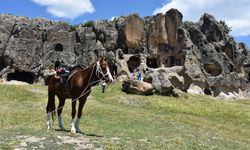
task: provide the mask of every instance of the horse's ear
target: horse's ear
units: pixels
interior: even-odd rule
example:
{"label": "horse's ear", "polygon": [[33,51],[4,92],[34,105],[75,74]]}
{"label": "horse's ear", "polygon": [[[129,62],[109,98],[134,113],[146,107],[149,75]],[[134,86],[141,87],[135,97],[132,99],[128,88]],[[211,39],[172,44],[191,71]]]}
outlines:
{"label": "horse's ear", "polygon": [[104,59],[102,60],[107,61],[107,58],[105,57],[102,58]]}
{"label": "horse's ear", "polygon": [[98,62],[101,62],[102,58],[103,57],[98,57]]}
{"label": "horse's ear", "polygon": [[107,61],[107,58],[105,57],[100,57],[99,60],[100,63],[104,62],[102,61]]}

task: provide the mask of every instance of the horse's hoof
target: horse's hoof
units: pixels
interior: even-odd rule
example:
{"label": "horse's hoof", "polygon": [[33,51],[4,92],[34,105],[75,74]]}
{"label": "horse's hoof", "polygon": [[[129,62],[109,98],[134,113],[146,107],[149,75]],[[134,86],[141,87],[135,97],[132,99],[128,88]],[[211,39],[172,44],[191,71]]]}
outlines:
{"label": "horse's hoof", "polygon": [[62,131],[66,131],[66,130],[63,126],[59,126],[59,130]]}
{"label": "horse's hoof", "polygon": [[80,130],[77,130],[76,133],[84,134],[84,132]]}
{"label": "horse's hoof", "polygon": [[71,133],[76,133],[76,130],[71,130]]}
{"label": "horse's hoof", "polygon": [[67,130],[63,127],[60,128],[59,126],[59,130],[61,131],[65,131]]}
{"label": "horse's hoof", "polygon": [[47,126],[47,130],[51,130],[51,126]]}
{"label": "horse's hoof", "polygon": [[71,133],[76,133],[76,131],[75,127],[72,127],[71,129]]}

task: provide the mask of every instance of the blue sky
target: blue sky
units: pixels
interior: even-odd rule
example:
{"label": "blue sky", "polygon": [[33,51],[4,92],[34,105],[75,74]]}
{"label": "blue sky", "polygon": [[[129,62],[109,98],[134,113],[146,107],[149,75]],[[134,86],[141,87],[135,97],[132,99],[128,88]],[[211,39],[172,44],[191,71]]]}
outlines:
{"label": "blue sky", "polygon": [[8,13],[23,16],[27,16],[32,18],[39,17],[47,18],[51,20],[61,20],[73,24],[77,24],[85,22],[89,20],[106,19],[110,19],[116,16],[125,16],[132,13],[138,13],[142,17],[149,16],[160,12],[165,13],[168,9],[172,8],[176,8],[182,12],[185,20],[194,21],[198,21],[201,15],[205,12],[207,12],[215,16],[216,20],[224,20],[228,25],[233,27],[231,34],[237,42],[243,42],[247,43],[247,46],[250,47],[250,16],[248,11],[250,8],[250,0],[237,0],[237,2],[234,0],[187,0],[154,0],[0,0],[0,13]]}

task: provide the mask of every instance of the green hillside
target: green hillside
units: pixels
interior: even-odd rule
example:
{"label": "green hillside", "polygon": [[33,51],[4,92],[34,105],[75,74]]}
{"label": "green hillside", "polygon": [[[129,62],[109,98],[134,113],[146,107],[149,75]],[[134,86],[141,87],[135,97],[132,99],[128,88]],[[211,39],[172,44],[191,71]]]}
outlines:
{"label": "green hillside", "polygon": [[[179,98],[175,98],[155,95],[149,96],[128,95],[122,92],[120,83],[109,86],[105,94],[101,93],[101,87],[98,86],[94,88],[83,110],[83,117],[81,121],[81,128],[86,134],[73,134],[68,131],[57,131],[57,119],[53,124],[54,130],[48,131],[46,129],[45,109],[47,101],[47,87],[42,85],[30,85],[26,86],[8,85],[0,85],[0,149],[28,148],[29,149],[72,149],[76,148],[85,149],[93,149],[97,148],[104,149],[201,149],[250,149],[250,100],[239,100],[227,101],[217,100],[207,96],[185,94]],[[67,100],[63,112],[63,119],[65,127],[69,128],[71,109],[71,100]]]}

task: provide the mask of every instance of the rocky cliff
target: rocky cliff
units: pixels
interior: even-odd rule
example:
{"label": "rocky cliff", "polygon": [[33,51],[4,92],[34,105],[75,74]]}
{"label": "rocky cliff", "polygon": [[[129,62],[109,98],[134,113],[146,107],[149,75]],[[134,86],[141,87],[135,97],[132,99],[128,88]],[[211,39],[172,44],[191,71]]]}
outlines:
{"label": "rocky cliff", "polygon": [[63,22],[56,22],[40,18],[33,19],[5,14],[0,14],[0,76],[8,81],[13,79],[24,81],[31,83],[37,82],[43,74],[42,71],[58,58],[66,64],[79,64],[84,67],[95,61],[100,56],[105,56],[109,58],[113,69],[117,70],[118,79],[122,80],[131,77],[134,71],[139,68],[144,74],[144,80],[153,84],[157,92],[168,95],[174,89],[217,96],[222,94],[235,95],[246,88],[249,81],[248,70],[243,68],[243,64],[249,61],[248,51],[246,47],[243,43],[238,44],[226,33],[223,25],[216,21],[214,17],[208,14],[204,14],[198,23],[182,22],[182,15],[177,9],[172,9],[164,14],[159,14],[142,19],[136,14],[132,14],[128,16],[115,18],[114,20],[104,20],[92,21],[82,24],[73,26]]}

